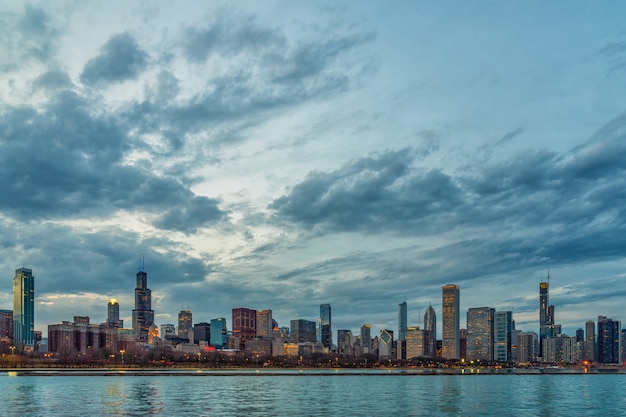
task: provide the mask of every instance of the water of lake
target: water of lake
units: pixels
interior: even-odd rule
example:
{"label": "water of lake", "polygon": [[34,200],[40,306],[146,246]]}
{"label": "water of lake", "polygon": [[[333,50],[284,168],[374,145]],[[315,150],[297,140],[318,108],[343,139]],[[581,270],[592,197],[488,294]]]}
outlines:
{"label": "water of lake", "polygon": [[381,374],[361,375],[342,373],[323,375],[302,375],[291,373],[283,375],[262,375],[236,374],[230,375],[120,376],[12,376],[5,372],[0,374],[0,416],[144,416],[148,415],[167,416],[329,416],[383,415],[420,416],[589,416],[596,415],[615,416],[626,415],[623,396],[626,391],[626,375],[385,375]]}

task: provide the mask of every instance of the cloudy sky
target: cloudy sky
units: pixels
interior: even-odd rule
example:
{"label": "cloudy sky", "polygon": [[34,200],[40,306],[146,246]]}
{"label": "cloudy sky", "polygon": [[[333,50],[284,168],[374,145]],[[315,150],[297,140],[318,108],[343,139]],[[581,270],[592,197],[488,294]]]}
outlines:
{"label": "cloudy sky", "polygon": [[255,2],[76,1],[28,3],[0,1],[0,269],[5,278],[0,290],[0,308],[12,308],[11,282],[16,267],[31,267],[36,277],[36,329],[47,332],[47,325],[87,314],[95,324],[105,320],[107,299],[117,297],[127,326],[131,324],[136,271],[143,255],[157,324],[175,323],[180,308],[191,309],[195,322],[226,316],[229,327],[232,307],[270,308],[281,326],[296,318],[317,320],[320,303],[332,303],[333,329],[350,328],[357,335],[362,324],[370,322],[374,330],[397,327],[397,303],[408,301],[410,325],[416,325],[431,302],[441,320],[441,286],[452,282],[461,286],[462,326],[467,308],[485,306],[513,310],[518,330],[538,331],[538,283],[551,271],[551,301],[556,307],[556,319],[569,334],[600,314],[626,321],[626,55],[626,4],[616,1],[494,2],[489,1],[397,2],[296,2],[287,0]]}

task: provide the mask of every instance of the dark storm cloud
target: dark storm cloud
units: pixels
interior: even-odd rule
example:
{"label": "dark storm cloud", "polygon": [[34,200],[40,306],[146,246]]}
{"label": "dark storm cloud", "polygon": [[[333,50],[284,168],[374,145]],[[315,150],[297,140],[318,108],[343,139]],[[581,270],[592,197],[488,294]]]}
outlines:
{"label": "dark storm cloud", "polygon": [[204,197],[195,197],[188,200],[186,205],[179,205],[168,210],[158,218],[154,225],[163,229],[176,230],[187,232],[195,232],[198,225],[212,223],[224,216],[224,212],[217,206],[217,201]]}
{"label": "dark storm cloud", "polygon": [[4,237],[3,253],[16,264],[33,268],[37,276],[37,293],[42,297],[49,294],[76,293],[95,293],[117,297],[124,293],[131,293],[135,287],[135,277],[142,255],[145,261],[145,269],[148,273],[152,290],[163,290],[168,284],[202,282],[211,272],[213,267],[201,260],[190,256],[176,243],[164,239],[146,238],[136,233],[122,230],[115,227],[107,228],[96,233],[80,232],[70,227],[49,223],[13,223],[5,221],[0,229]]}
{"label": "dark storm cloud", "polygon": [[389,151],[350,162],[340,169],[331,173],[312,172],[287,195],[275,200],[269,207],[285,218],[299,223],[308,228],[320,226],[330,231],[345,231],[362,230],[368,232],[379,232],[388,229],[402,229],[414,227],[430,228],[433,221],[439,221],[433,217],[454,213],[454,205],[461,203],[460,190],[450,177],[438,170],[432,170],[418,174],[412,174],[410,165],[414,157],[408,149],[398,151]]}
{"label": "dark storm cloud", "polygon": [[[275,213],[277,219],[325,234],[347,231],[374,233],[385,231],[404,237],[423,237],[457,230],[466,235],[456,246],[467,246],[463,251],[470,258],[482,259],[481,264],[462,273],[468,278],[501,271],[514,265],[523,268],[533,263],[548,265],[618,258],[626,255],[626,193],[624,186],[626,162],[621,156],[626,154],[626,116],[620,116],[601,129],[584,145],[564,154],[546,151],[522,152],[509,161],[483,166],[470,172],[459,171],[455,176],[436,170],[425,171],[415,168],[413,152],[407,151],[388,151],[350,162],[338,170],[330,172],[310,172],[302,182],[292,187],[289,193],[277,199],[269,206]],[[481,254],[493,254],[493,259],[484,258]]]}
{"label": "dark storm cloud", "polygon": [[146,68],[148,64],[148,54],[140,47],[132,36],[127,33],[122,33],[111,37],[102,47],[99,55],[89,60],[86,64],[80,76],[80,80],[85,84],[93,85],[101,83],[104,84],[124,81],[137,78]]}
{"label": "dark storm cloud", "polygon": [[216,222],[224,217],[217,200],[196,196],[177,179],[152,174],[149,168],[124,164],[124,156],[135,147],[143,147],[142,143],[131,140],[127,135],[127,128],[113,115],[103,115],[93,111],[92,104],[73,92],[64,90],[54,93],[48,103],[39,110],[30,107],[10,108],[0,115],[0,189],[7,198],[0,200],[0,210],[22,220],[71,218],[80,215],[106,216],[118,209],[147,211],[160,214],[157,226],[189,232],[200,226]]}
{"label": "dark storm cloud", "polygon": [[331,34],[316,41],[287,42],[287,37],[280,30],[259,26],[253,17],[235,16],[225,13],[206,27],[196,27],[187,29],[181,42],[184,56],[199,65],[212,57],[219,58],[226,69],[206,80],[202,88],[186,100],[174,101],[165,99],[174,97],[178,92],[178,80],[170,73],[162,73],[152,94],[145,100],[134,104],[127,111],[128,121],[146,132],[154,132],[164,128],[179,134],[199,132],[211,128],[210,132],[225,130],[227,134],[212,134],[208,137],[220,144],[237,142],[241,140],[239,132],[265,120],[268,114],[310,101],[327,97],[347,89],[353,80],[352,71],[363,66],[364,62],[354,62],[349,66],[340,59],[348,57],[373,38],[372,34],[350,33],[345,35]]}

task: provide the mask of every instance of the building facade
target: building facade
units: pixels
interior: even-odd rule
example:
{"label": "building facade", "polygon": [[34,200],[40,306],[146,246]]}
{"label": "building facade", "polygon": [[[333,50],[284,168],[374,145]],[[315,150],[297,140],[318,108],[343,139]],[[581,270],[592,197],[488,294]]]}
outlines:
{"label": "building facade", "polygon": [[597,323],[597,362],[605,364],[615,364],[620,363],[621,358],[620,351],[621,321],[611,319],[604,316],[599,316]]}
{"label": "building facade", "polygon": [[101,326],[89,323],[89,317],[83,316],[75,316],[73,322],[65,321],[59,324],[48,325],[48,351],[67,357],[76,354],[82,354],[92,356],[101,348],[107,348],[106,343],[106,337],[101,332]]}
{"label": "building facade", "polygon": [[544,342],[544,349],[543,362],[556,363],[573,363],[577,362],[579,354],[578,349],[578,345],[575,337],[571,337],[564,335],[559,335],[552,337],[548,337]]}
{"label": "building facade", "polygon": [[536,332],[520,332],[518,336],[518,340],[517,359],[518,362],[527,363],[535,362],[537,360],[538,342],[538,338]]}
{"label": "building facade", "polygon": [[494,359],[501,362],[508,362],[512,361],[512,334],[513,328],[512,311],[503,311],[494,313]]}
{"label": "building facade", "polygon": [[178,324],[177,333],[179,337],[184,338],[190,338],[189,336],[190,332],[193,332],[193,316],[191,311],[188,309],[186,310],[181,310],[178,315]]}
{"label": "building facade", "polygon": [[258,310],[256,313],[256,337],[267,339],[271,339],[272,336],[273,326],[272,310],[267,309],[265,310]]}
{"label": "building facade", "polygon": [[227,347],[227,337],[226,318],[217,318],[211,320],[210,325],[210,344],[217,349],[223,349]]}
{"label": "building facade", "polygon": [[14,331],[13,326],[13,310],[0,310],[0,340],[9,343],[13,343],[13,335]]}
{"label": "building facade", "polygon": [[380,332],[378,339],[378,354],[379,358],[384,359],[391,358],[393,353],[393,340],[394,342],[393,334],[393,330],[383,329]]}
{"label": "building facade", "polygon": [[210,345],[210,323],[205,322],[201,322],[194,324],[193,329],[193,343],[199,345]]}
{"label": "building facade", "polygon": [[290,343],[302,343],[309,342],[313,343],[316,342],[316,324],[315,322],[302,319],[295,320],[290,320],[290,335],[289,339]]}
{"label": "building facade", "polygon": [[161,336],[164,340],[168,335],[176,335],[176,328],[175,324],[167,323],[169,324],[162,324],[161,327]]}
{"label": "building facade", "polygon": [[460,359],[460,287],[454,284],[450,284],[442,287],[442,350],[442,356],[447,359]]}
{"label": "building facade", "polygon": [[28,346],[30,347],[34,346],[34,277],[31,269],[25,268],[20,268],[15,271],[15,275],[13,281],[13,339],[15,344],[21,348]]}
{"label": "building facade", "polygon": [[584,348],[583,359],[590,361],[597,361],[596,349],[596,345],[595,322],[592,320],[588,320],[585,324],[585,337]]}
{"label": "building facade", "polygon": [[232,337],[238,340],[238,350],[245,350],[245,341],[256,338],[256,310],[241,307],[232,309]]}
{"label": "building facade", "polygon": [[494,326],[494,321],[495,309],[488,307],[477,307],[475,308],[469,308],[467,314],[467,333],[466,356],[466,360],[471,361],[489,361],[493,360]]}
{"label": "building facade", "polygon": [[425,338],[425,330],[420,329],[418,326],[408,326],[405,341],[406,359],[410,359],[414,358],[423,357],[426,349]]}
{"label": "building facade", "polygon": [[338,336],[337,337],[337,353],[346,355],[350,356],[354,355],[354,337],[351,330],[347,329],[341,329],[337,331]]}

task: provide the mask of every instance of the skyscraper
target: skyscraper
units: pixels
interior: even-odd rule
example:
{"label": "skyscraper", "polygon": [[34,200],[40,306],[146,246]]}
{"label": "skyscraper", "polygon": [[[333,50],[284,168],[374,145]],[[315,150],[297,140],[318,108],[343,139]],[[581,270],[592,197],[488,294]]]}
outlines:
{"label": "skyscraper", "polygon": [[256,315],[256,337],[260,337],[266,339],[271,339],[272,337],[273,325],[272,310],[269,309],[265,310],[257,310]]}
{"label": "skyscraper", "polygon": [[135,308],[132,312],[133,330],[135,334],[136,341],[144,343],[148,343],[148,336],[150,328],[154,321],[154,312],[151,308],[151,290],[147,288],[147,274],[144,270],[143,259],[140,265],[140,269],[136,276],[135,303]]}
{"label": "skyscraper", "polygon": [[512,360],[512,332],[513,328],[512,313],[511,311],[504,311],[502,312],[495,312],[494,319],[494,359],[503,362],[508,362]]}
{"label": "skyscraper", "polygon": [[596,351],[595,324],[592,320],[588,320],[585,324],[585,335],[584,352],[583,359],[591,361],[596,361]]}
{"label": "skyscraper", "polygon": [[370,324],[364,324],[361,328],[360,330],[361,342],[363,349],[363,354],[367,354],[372,353],[371,334],[371,328]]}
{"label": "skyscraper", "polygon": [[476,307],[474,308],[469,308],[467,312],[467,332],[466,359],[470,361],[474,360],[489,361],[493,360],[494,323],[494,319],[495,309],[487,307]]}
{"label": "skyscraper", "polygon": [[232,336],[240,341],[238,347],[241,351],[245,349],[245,341],[256,338],[256,310],[245,308],[232,308]]}
{"label": "skyscraper", "polygon": [[206,344],[206,345],[210,344],[210,323],[205,322],[201,322],[193,325],[193,343],[197,345]]}
{"label": "skyscraper", "polygon": [[620,351],[621,321],[611,319],[604,316],[599,316],[597,323],[597,362],[606,364],[619,363],[621,358]]}
{"label": "skyscraper", "polygon": [[407,329],[407,316],[408,314],[407,309],[407,305],[406,301],[401,302],[403,303],[398,304],[398,341],[404,341],[406,337]]}
{"label": "skyscraper", "polygon": [[350,355],[354,355],[354,338],[351,330],[347,329],[341,329],[337,331],[337,353],[341,354]]}
{"label": "skyscraper", "polygon": [[107,320],[106,322],[110,327],[119,328],[123,327],[123,322],[119,318],[119,304],[116,299],[110,299],[110,300],[107,306]]}
{"label": "skyscraper", "polygon": [[323,346],[328,349],[332,349],[332,338],[331,315],[331,308],[330,304],[320,304],[320,340]]}
{"label": "skyscraper", "polygon": [[436,357],[436,345],[437,341],[436,332],[436,316],[434,308],[430,304],[424,315],[424,355],[430,357]]}
{"label": "skyscraper", "polygon": [[379,358],[389,358],[392,356],[393,338],[393,331],[386,329],[382,329],[379,334],[378,343],[379,354]]}
{"label": "skyscraper", "polygon": [[576,341],[579,342],[583,342],[584,340],[584,329],[580,328],[579,327],[576,331]]}
{"label": "skyscraper", "polygon": [[0,341],[11,343],[13,342],[13,335],[14,331],[13,324],[13,310],[0,310]]}
{"label": "skyscraper", "polygon": [[187,310],[181,310],[178,315],[178,336],[182,338],[189,338],[189,333],[193,331],[193,327],[192,314],[188,308]]}
{"label": "skyscraper", "polygon": [[425,348],[425,336],[425,331],[418,328],[418,326],[412,326],[407,328],[407,332],[405,341],[406,343],[406,359],[410,359],[424,356]]}
{"label": "skyscraper", "polygon": [[460,286],[453,284],[449,284],[442,287],[442,329],[443,333],[442,344],[442,357],[449,359],[460,359]]}
{"label": "skyscraper", "polygon": [[34,345],[34,277],[31,269],[23,268],[15,270],[15,275],[13,281],[13,335],[15,344],[21,347]]}
{"label": "skyscraper", "polygon": [[553,325],[554,307],[550,308],[549,301],[549,273],[547,282],[540,282],[539,287],[539,300],[540,308],[539,312],[540,316],[539,325],[540,329],[539,336],[539,350],[538,355],[542,357],[543,353],[545,340],[552,335],[553,332],[551,326]]}
{"label": "skyscraper", "polygon": [[176,335],[176,326],[173,324],[162,324],[161,327],[161,335],[164,340],[168,335]]}
{"label": "skyscraper", "polygon": [[521,332],[518,336],[518,355],[517,360],[522,363],[535,362],[537,355],[537,334],[533,332]]}
{"label": "skyscraper", "polygon": [[291,343],[295,343],[316,342],[316,324],[314,321],[310,321],[302,319],[295,320],[290,320],[290,333],[289,340]]}
{"label": "skyscraper", "polygon": [[217,318],[211,320],[210,325],[210,344],[216,348],[221,349],[226,348],[227,344],[227,337],[226,318]]}

